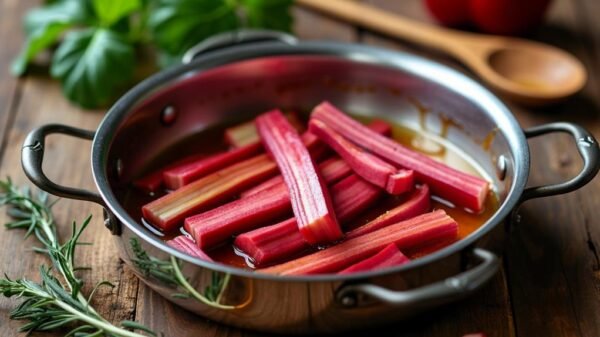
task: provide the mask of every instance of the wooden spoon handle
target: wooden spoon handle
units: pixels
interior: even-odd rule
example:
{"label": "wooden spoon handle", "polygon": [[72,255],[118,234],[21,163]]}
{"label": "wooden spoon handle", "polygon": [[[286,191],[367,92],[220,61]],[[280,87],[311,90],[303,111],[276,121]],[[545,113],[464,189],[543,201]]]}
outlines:
{"label": "wooden spoon handle", "polygon": [[451,52],[454,46],[460,43],[459,36],[448,30],[405,18],[368,5],[363,4],[357,1],[347,0],[296,0],[296,3],[302,6],[322,13],[383,34],[395,37],[428,47],[444,51]]}

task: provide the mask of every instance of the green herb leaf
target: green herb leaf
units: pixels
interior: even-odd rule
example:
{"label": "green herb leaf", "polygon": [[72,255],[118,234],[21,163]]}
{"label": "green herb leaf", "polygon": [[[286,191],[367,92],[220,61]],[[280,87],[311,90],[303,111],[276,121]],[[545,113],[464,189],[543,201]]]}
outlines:
{"label": "green herb leaf", "polygon": [[61,80],[64,94],[72,101],[86,108],[94,108],[109,102],[119,87],[131,80],[135,64],[135,52],[133,47],[127,39],[121,35],[112,31],[103,28],[69,32],[60,46],[55,53],[52,63],[51,72],[52,76]]}
{"label": "green herb leaf", "polygon": [[290,8],[293,3],[293,0],[242,0],[241,5],[243,8],[246,15],[246,25],[250,27],[277,30],[289,32],[291,31],[293,19],[290,13]]}
{"label": "green herb leaf", "polygon": [[99,18],[101,26],[106,28],[110,27],[122,18],[136,10],[140,8],[142,4],[140,0],[93,0],[93,6],[97,16]]}
{"label": "green herb leaf", "polygon": [[39,29],[53,23],[74,24],[94,24],[94,17],[88,0],[64,0],[51,3],[44,6],[32,9],[26,15],[24,19],[24,28],[27,34],[31,35]]}
{"label": "green herb leaf", "polygon": [[181,55],[189,48],[206,38],[217,33],[236,29],[240,25],[234,6],[230,1],[218,0],[159,0],[152,12],[149,20],[149,24],[156,42],[161,49],[172,55]]}
{"label": "green herb leaf", "polygon": [[66,29],[70,27],[70,23],[54,22],[49,24],[48,24],[33,32],[28,38],[24,47],[17,58],[13,61],[11,69],[12,73],[17,76],[24,74],[28,64],[32,60],[41,52],[56,42],[60,36]]}

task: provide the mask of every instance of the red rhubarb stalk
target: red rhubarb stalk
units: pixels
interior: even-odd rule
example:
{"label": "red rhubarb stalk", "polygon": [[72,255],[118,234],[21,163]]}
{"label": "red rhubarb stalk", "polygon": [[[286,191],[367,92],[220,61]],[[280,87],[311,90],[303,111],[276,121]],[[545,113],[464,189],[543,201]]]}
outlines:
{"label": "red rhubarb stalk", "polygon": [[257,117],[255,123],[263,144],[277,164],[289,192],[291,204],[301,233],[306,241],[311,244],[325,243],[337,240],[343,235],[335,215],[328,191],[318,174],[314,163],[309,152],[298,134],[279,110],[274,110]]}
{"label": "red rhubarb stalk", "polygon": [[[351,174],[351,169],[346,162],[338,158],[330,158],[319,164],[319,171],[324,179],[328,184],[332,184],[342,179]],[[284,184],[283,177],[279,175],[268,180],[240,194],[242,198],[252,195],[278,184]]]}
{"label": "red rhubarb stalk", "polygon": [[213,261],[206,253],[199,248],[197,246],[191,239],[183,235],[177,237],[166,242],[170,246],[182,252],[197,258],[207,261]]}
{"label": "red rhubarb stalk", "polygon": [[401,250],[410,250],[429,245],[435,242],[455,239],[458,234],[458,224],[442,210],[421,215],[411,219],[388,226],[362,236],[351,239],[334,246],[294,260],[262,270],[267,273],[286,275],[294,275],[328,273],[334,273],[344,269],[353,264],[375,254],[390,244],[394,244]]}
{"label": "red rhubarb stalk", "polygon": [[177,189],[211,173],[238,162],[256,155],[262,151],[262,147],[260,143],[254,143],[252,144],[237,148],[181,165],[168,169],[163,172],[163,178],[166,186],[173,190]]}
{"label": "red rhubarb stalk", "polygon": [[[234,242],[235,246],[251,258],[255,266],[262,266],[289,259],[310,248],[300,233],[295,218],[292,218],[277,224],[261,228],[239,235]],[[349,221],[372,205],[378,199],[382,192],[379,188],[367,182],[356,175],[351,175],[333,186],[331,190],[332,200],[338,219],[343,224]]]}
{"label": "red rhubarb stalk", "polygon": [[[303,141],[311,153],[313,158],[317,157],[319,153],[322,149],[318,145],[318,139],[315,135],[310,132],[305,132],[302,136]],[[240,197],[245,197],[270,187],[280,182],[283,182],[283,178],[279,176],[266,181],[259,185],[242,193]],[[391,134],[391,126],[387,123],[383,121],[379,120],[375,120],[367,125],[368,128],[380,134],[390,136]],[[330,170],[335,170],[335,168],[331,166]],[[328,174],[324,171],[321,171],[322,174]],[[402,175],[402,172],[397,173]],[[343,164],[347,167],[347,164]]]}
{"label": "red rhubarb stalk", "polygon": [[377,134],[371,131],[363,125],[349,117],[329,103],[325,101],[314,109],[311,117],[322,122],[354,143],[394,164],[414,171],[418,180],[429,185],[433,193],[451,202],[457,206],[464,207],[479,213],[483,208],[484,202],[489,190],[489,183],[485,180],[449,167],[422,154],[411,150],[401,145],[392,139]]}
{"label": "red rhubarb stalk", "polygon": [[[290,197],[286,186],[283,181],[261,191],[218,207],[185,219],[185,228],[192,236],[200,248],[210,248],[227,240],[234,235],[254,229],[266,222],[275,220],[291,213]],[[344,168],[338,164],[344,162],[340,159],[324,162],[320,167],[329,174],[322,174],[326,183],[335,182],[339,177],[340,171],[350,173],[348,167]],[[330,167],[335,167],[337,172],[333,172]]]}
{"label": "red rhubarb stalk", "polygon": [[413,172],[409,170],[403,170],[399,171],[397,168],[374,155],[357,146],[329,127],[319,120],[314,119],[310,121],[309,130],[317,136],[322,141],[328,145],[346,161],[356,174],[375,185],[385,189],[391,194],[396,195],[409,191],[413,186]]}
{"label": "red rhubarb stalk", "polygon": [[158,191],[164,184],[163,176],[164,172],[172,168],[196,161],[201,160],[205,155],[192,155],[185,158],[165,167],[150,173],[146,175],[141,178],[134,181],[133,184],[134,186],[143,191],[150,193]]}
{"label": "red rhubarb stalk", "polygon": [[411,192],[403,203],[387,211],[378,217],[366,224],[356,228],[346,233],[346,239],[349,239],[363,235],[395,223],[412,218],[427,212],[430,210],[430,195],[428,185],[421,185]]}
{"label": "red rhubarb stalk", "polygon": [[350,266],[339,272],[339,274],[347,274],[377,270],[402,265],[410,262],[410,259],[403,254],[397,247],[395,244],[391,244],[375,255]]}
{"label": "red rhubarb stalk", "polygon": [[277,165],[264,154],[246,160],[204,177],[173,192],[142,206],[143,217],[153,225],[164,231],[168,231],[178,226],[185,217],[219,203],[234,196],[250,186],[254,186],[277,173]]}

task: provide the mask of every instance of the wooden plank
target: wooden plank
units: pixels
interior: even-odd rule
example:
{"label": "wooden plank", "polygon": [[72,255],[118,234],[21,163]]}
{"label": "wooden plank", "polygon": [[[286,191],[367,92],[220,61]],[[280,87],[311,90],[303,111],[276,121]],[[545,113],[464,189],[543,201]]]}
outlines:
{"label": "wooden plank", "polygon": [[[509,285],[514,305],[518,335],[557,336],[597,336],[600,329],[600,265],[597,248],[600,242],[600,221],[597,216],[597,207],[600,203],[600,179],[596,178],[587,186],[576,192],[562,196],[527,202],[521,210],[522,220],[513,234],[508,256]],[[600,84],[598,74],[598,56],[594,52],[589,36],[600,33],[598,26],[591,30],[582,16],[588,10],[579,8],[583,2],[555,1],[549,15],[548,23],[536,33],[535,38],[565,48],[583,61],[590,72],[590,79],[584,91],[564,104],[536,111],[529,111],[513,106],[522,125],[528,126],[562,120],[576,122],[591,130],[597,138],[600,134],[598,88]],[[535,185],[563,181],[577,173],[581,167],[573,142],[569,137],[553,135],[531,141],[532,165],[530,184]]]}
{"label": "wooden plank", "polygon": [[19,81],[10,74],[9,70],[12,60],[18,53],[22,44],[23,36],[20,19],[26,10],[38,2],[37,0],[3,0],[0,4],[0,41],[2,41],[2,48],[0,48],[0,161],[4,149],[6,145],[4,141],[6,133],[12,123],[12,119],[15,109],[18,105],[20,94],[20,88]]}
{"label": "wooden plank", "polygon": [[[133,318],[137,285],[137,280],[129,270],[123,268],[114,248],[111,235],[103,226],[101,207],[91,203],[63,199],[54,209],[60,228],[60,232],[63,237],[70,234],[70,223],[74,220],[79,223],[91,213],[94,219],[81,240],[94,243],[93,247],[83,246],[78,248],[76,262],[82,266],[93,266],[92,271],[82,273],[88,285],[85,290],[89,292],[94,283],[106,279],[115,285],[114,289],[104,288],[99,291],[93,304],[103,316],[115,321]],[[103,116],[102,112],[83,111],[70,105],[63,97],[56,82],[46,77],[37,76],[28,78],[24,81],[22,99],[17,111],[15,122],[8,135],[7,146],[0,172],[1,177],[10,176],[18,183],[27,182],[19,164],[22,144],[25,136],[32,128],[49,123],[61,123],[94,130]],[[89,163],[90,142],[64,137],[49,137],[46,148],[44,168],[50,178],[62,184],[90,189],[94,189]],[[36,244],[30,239],[24,245],[22,237],[24,233],[19,231],[4,232],[0,237],[0,245],[5,248],[0,251],[0,259],[3,263],[3,272],[13,278],[26,277],[38,280],[38,271],[39,265],[48,263],[46,259],[39,255],[35,255],[29,250]],[[0,336],[12,336],[17,329],[18,323],[8,320],[8,310],[16,305],[17,301],[1,298],[0,303]],[[4,224],[7,220],[5,214],[1,211],[0,222]],[[15,256],[23,257],[15,260]]]}

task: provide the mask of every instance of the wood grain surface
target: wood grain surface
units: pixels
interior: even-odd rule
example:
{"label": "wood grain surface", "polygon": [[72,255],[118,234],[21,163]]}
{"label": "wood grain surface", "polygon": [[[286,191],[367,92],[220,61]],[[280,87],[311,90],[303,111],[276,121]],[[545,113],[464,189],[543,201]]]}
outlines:
{"label": "wood grain surface", "polygon": [[[590,337],[600,335],[600,220],[597,216],[600,205],[600,179],[596,178],[581,190],[561,197],[530,201],[522,207],[520,222],[514,227],[507,247],[502,270],[487,286],[471,298],[404,323],[354,335],[405,336],[459,336],[474,332],[484,332],[489,336],[571,336]],[[170,337],[255,336],[263,335],[217,324],[175,307],[139,282],[115,254],[111,236],[102,225],[100,207],[86,202],[63,200],[55,210],[59,223],[66,225],[74,220],[80,222],[90,213],[94,216],[93,224],[86,232],[84,241],[94,241],[94,246],[79,248],[78,264],[94,267],[84,275],[89,284],[108,279],[115,287],[102,289],[93,303],[104,316],[115,322],[125,319],[136,320]],[[0,130],[0,176],[10,175],[17,183],[27,182],[20,167],[20,151],[24,137],[32,128],[48,123],[61,123],[94,130],[103,116],[103,111],[85,111],[71,105],[64,99],[56,82],[34,70],[21,80],[11,77],[7,69],[22,44],[20,19],[25,10],[39,3],[32,0],[1,0],[0,5]],[[590,74],[590,79],[583,92],[565,103],[541,110],[532,110],[508,103],[523,127],[564,120],[582,124],[600,139],[600,22],[597,17],[600,7],[599,0],[555,0],[546,23],[529,38],[557,45],[571,52],[584,62]],[[400,41],[392,40],[302,9],[294,9],[296,35],[305,39],[323,39],[361,42],[420,54],[468,72],[449,58],[412,47]],[[532,158],[531,186],[562,181],[578,173],[581,163],[569,136],[552,135],[530,141]],[[53,158],[43,166],[50,177],[60,183],[92,189],[93,185],[89,168],[89,143],[65,137],[49,137],[47,158]],[[12,277],[26,277],[37,279],[37,268],[45,259],[30,252],[33,240],[23,241],[21,232],[2,232],[0,256],[2,271]],[[376,6],[420,20],[430,21],[419,0],[392,1],[380,0],[363,0]],[[0,298],[0,336],[17,336],[18,324],[8,319],[8,313],[17,301]],[[62,336],[57,333],[34,336]],[[7,220],[2,211],[0,223]]]}

